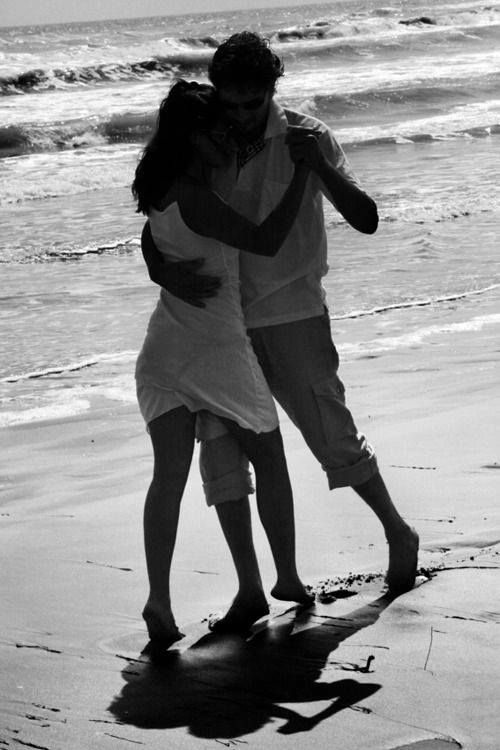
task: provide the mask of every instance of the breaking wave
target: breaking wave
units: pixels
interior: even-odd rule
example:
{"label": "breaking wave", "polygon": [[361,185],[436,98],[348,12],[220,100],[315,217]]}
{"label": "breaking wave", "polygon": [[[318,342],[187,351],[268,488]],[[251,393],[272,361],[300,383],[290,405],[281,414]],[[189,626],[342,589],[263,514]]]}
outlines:
{"label": "breaking wave", "polygon": [[30,153],[89,147],[117,143],[140,143],[146,139],[151,132],[154,125],[157,111],[146,113],[133,113],[115,114],[108,118],[89,117],[63,122],[36,124],[30,123],[0,127],[0,157],[10,157]]}
{"label": "breaking wave", "polygon": [[[397,8],[380,8],[370,12],[348,14],[343,17],[327,18],[307,24],[272,30],[266,33],[277,52],[287,60],[335,55],[348,58],[353,55],[391,54],[391,48],[400,48],[406,44],[431,44],[453,42],[474,43],[479,38],[497,38],[500,31],[500,6],[490,5],[482,7],[455,8],[448,12],[446,6],[429,16],[403,17]],[[130,48],[116,49],[116,56],[125,59],[103,62],[92,61],[87,64],[73,65],[70,56],[66,54],[67,65],[60,62],[52,67],[36,67],[0,77],[0,95],[21,95],[74,86],[90,86],[113,82],[140,80],[203,71],[224,35],[218,37],[200,34],[187,37],[168,37],[160,40],[160,53],[136,60],[137,49]]]}

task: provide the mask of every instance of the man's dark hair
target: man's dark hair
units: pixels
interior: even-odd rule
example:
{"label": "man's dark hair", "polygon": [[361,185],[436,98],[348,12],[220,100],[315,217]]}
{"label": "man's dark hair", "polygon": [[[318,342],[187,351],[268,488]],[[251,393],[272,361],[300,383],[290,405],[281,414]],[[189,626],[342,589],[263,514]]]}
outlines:
{"label": "man's dark hair", "polygon": [[249,89],[274,89],[277,79],[284,75],[284,66],[282,61],[270,48],[268,40],[253,32],[244,31],[231,36],[218,47],[208,68],[209,79],[216,88],[229,87],[240,90]]}

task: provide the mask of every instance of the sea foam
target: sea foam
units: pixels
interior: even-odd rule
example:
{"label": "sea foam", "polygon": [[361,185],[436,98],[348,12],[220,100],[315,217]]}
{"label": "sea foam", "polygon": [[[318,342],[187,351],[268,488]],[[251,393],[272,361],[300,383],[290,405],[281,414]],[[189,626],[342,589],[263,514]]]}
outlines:
{"label": "sea foam", "polygon": [[339,351],[344,359],[354,359],[359,356],[376,355],[386,352],[419,346],[428,339],[463,333],[478,332],[488,326],[500,326],[500,314],[489,314],[491,315],[477,316],[467,321],[445,324],[441,324],[421,327],[407,333],[397,336],[382,336],[375,339],[353,343],[345,343],[338,346]]}

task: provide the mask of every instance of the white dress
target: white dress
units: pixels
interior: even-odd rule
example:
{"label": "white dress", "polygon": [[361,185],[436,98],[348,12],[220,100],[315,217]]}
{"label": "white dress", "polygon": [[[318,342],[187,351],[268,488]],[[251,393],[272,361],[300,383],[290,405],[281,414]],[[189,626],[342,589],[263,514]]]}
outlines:
{"label": "white dress", "polygon": [[202,273],[220,277],[221,285],[216,296],[207,299],[205,308],[197,308],[162,290],[156,307],[150,319],[145,340],[136,364],[136,377],[139,406],[146,423],[174,408],[184,405],[192,412],[210,413],[233,420],[242,427],[258,432],[271,431],[279,425],[276,407],[247,334],[241,304],[239,282],[239,251],[225,244],[197,234],[190,230],[183,220],[178,205],[175,201],[163,211],[152,210],[149,218],[152,236],[159,250],[170,260],[189,260],[205,257]]}

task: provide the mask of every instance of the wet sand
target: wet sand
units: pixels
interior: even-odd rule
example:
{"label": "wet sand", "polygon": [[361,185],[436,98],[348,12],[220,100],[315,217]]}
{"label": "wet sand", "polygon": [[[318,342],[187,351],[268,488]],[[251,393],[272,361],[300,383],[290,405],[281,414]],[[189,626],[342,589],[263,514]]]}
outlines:
{"label": "wet sand", "polygon": [[[322,472],[285,416],[282,425],[295,493],[299,564],[303,577],[321,594],[315,607],[302,613],[274,601],[270,619],[260,623],[250,639],[207,635],[205,617],[229,605],[236,582],[214,513],[205,507],[195,461],[185,497],[173,570],[173,606],[185,636],[162,666],[153,666],[139,654],[147,639],[140,615],[147,589],[142,546],[142,506],[151,468],[149,441],[135,406],[95,399],[88,413],[72,418],[2,429],[2,503],[0,508],[1,606],[0,748],[25,746],[58,750],[145,746],[149,748],[285,747],[399,750],[497,749],[500,732],[498,710],[500,519],[497,500],[500,462],[498,352],[492,327],[433,339],[363,360],[362,353],[347,359],[341,371],[358,424],[376,445],[382,472],[404,516],[420,531],[421,545],[419,586],[394,601],[384,595],[385,541],[377,522],[349,488],[329,493]],[[256,520],[256,542],[267,591],[274,584],[270,553]],[[494,299],[471,300],[474,315],[490,314]],[[380,317],[365,323],[363,336],[377,336],[385,324]],[[452,306],[429,312],[437,322],[455,314]],[[348,337],[340,322],[336,334],[341,347]],[[404,311],[399,312],[398,326],[404,325]]]}

